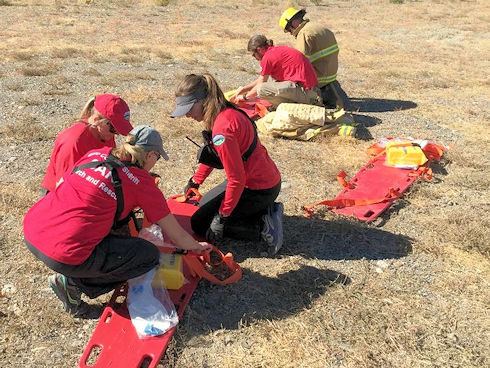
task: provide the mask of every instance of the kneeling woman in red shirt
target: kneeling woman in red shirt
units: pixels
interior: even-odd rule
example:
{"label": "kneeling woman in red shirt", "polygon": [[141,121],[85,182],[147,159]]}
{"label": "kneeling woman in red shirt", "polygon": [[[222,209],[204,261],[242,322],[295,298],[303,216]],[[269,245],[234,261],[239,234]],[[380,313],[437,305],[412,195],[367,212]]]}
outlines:
{"label": "kneeling woman in red shirt", "polygon": [[[156,246],[144,239],[110,234],[113,226],[117,221],[128,216],[135,207],[141,207],[150,222],[158,224],[177,247],[198,252],[210,250],[208,243],[199,243],[179,225],[169,210],[165,198],[148,172],[160,157],[168,158],[162,146],[162,140],[158,132],[148,126],[138,126],[130,132],[123,145],[115,149],[105,147],[88,152],[76,164],[72,171],[66,172],[59,186],[36,203],[26,214],[24,220],[24,235],[27,246],[34,255],[57,273],[48,278],[50,286],[64,305],[65,310],[76,316],[83,315],[87,305],[81,301],[81,293],[93,298],[112,290],[128,280],[146,273],[159,263],[159,252]],[[121,190],[117,189],[120,182]]]}
{"label": "kneeling woman in red shirt", "polygon": [[130,111],[128,105],[123,99],[116,95],[110,94],[103,94],[89,100],[85,106],[78,121],[57,135],[44,178],[42,182],[43,194],[54,190],[66,171],[71,168],[80,158],[90,150],[105,147],[115,147],[115,142],[114,137],[116,134],[127,135],[133,128],[130,122]]}
{"label": "kneeling woman in red shirt", "polygon": [[280,191],[281,179],[279,171],[258,138],[255,123],[242,111],[226,100],[215,79],[209,74],[199,75],[189,74],[181,82],[176,93],[176,108],[170,117],[185,116],[204,123],[205,129],[203,135],[208,145],[199,159],[201,163],[187,185],[186,189],[191,187],[198,188],[215,168],[223,168],[228,179],[204,195],[199,205],[199,209],[192,217],[191,222],[193,231],[213,242],[226,236],[251,240],[259,240],[261,235],[268,245],[269,255],[275,255],[282,245],[283,240],[282,225],[283,203],[274,203]]}

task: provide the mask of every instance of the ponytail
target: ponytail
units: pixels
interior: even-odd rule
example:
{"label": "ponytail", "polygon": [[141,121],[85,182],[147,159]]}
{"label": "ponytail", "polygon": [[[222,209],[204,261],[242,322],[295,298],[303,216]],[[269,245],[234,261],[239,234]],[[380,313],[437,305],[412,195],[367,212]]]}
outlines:
{"label": "ponytail", "polygon": [[95,97],[89,99],[85,105],[81,113],[80,118],[81,119],[87,119],[91,116],[93,115],[95,108],[94,110]]}
{"label": "ponytail", "polygon": [[145,166],[146,158],[146,152],[143,147],[139,145],[135,145],[136,136],[132,135],[127,135],[124,143],[117,148],[113,149],[112,154],[116,157],[121,160],[126,160],[130,158],[131,159],[131,163],[136,164],[141,167]]}
{"label": "ponytail", "polygon": [[95,125],[96,126],[101,125],[107,123],[111,123],[111,121],[96,110],[94,106],[96,97],[92,97],[94,98],[89,99],[82,110],[82,111],[79,118],[81,120],[88,120],[91,116],[96,115],[99,119],[97,123],[95,124],[89,122],[89,124]]}

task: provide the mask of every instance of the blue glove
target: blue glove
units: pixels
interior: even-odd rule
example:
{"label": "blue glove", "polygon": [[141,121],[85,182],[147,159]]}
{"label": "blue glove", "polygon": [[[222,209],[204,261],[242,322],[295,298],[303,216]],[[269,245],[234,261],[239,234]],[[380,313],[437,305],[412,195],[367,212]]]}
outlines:
{"label": "blue glove", "polygon": [[214,217],[211,223],[209,228],[206,233],[206,237],[207,241],[214,244],[216,241],[220,241],[223,239],[224,229],[225,224],[229,216],[225,216],[218,213]]}

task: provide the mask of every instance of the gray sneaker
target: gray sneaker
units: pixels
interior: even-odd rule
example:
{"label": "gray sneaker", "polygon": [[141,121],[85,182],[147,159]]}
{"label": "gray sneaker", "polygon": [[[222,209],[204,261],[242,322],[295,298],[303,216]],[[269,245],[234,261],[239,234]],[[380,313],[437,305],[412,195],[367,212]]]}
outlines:
{"label": "gray sneaker", "polygon": [[283,242],[283,227],[282,222],[284,209],[282,202],[276,202],[269,208],[267,213],[263,216],[263,220],[264,224],[262,232],[261,232],[263,240],[267,243],[268,247],[268,252],[269,256],[275,256],[282,246]]}
{"label": "gray sneaker", "polygon": [[87,308],[87,304],[81,300],[81,292],[78,287],[69,284],[66,277],[63,275],[58,273],[48,277],[48,281],[49,285],[58,298],[63,304],[64,309],[72,315],[76,317],[84,314]]}

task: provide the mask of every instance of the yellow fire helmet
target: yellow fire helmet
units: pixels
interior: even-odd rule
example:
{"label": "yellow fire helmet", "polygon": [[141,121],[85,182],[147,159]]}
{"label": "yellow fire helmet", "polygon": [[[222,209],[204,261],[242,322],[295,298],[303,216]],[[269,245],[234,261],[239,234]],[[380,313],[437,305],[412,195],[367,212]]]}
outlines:
{"label": "yellow fire helmet", "polygon": [[280,27],[285,31],[283,32],[288,32],[288,28],[290,24],[291,19],[296,15],[300,13],[305,14],[307,10],[303,9],[298,10],[296,9],[291,7],[291,8],[286,9],[282,14],[279,20],[279,23]]}

